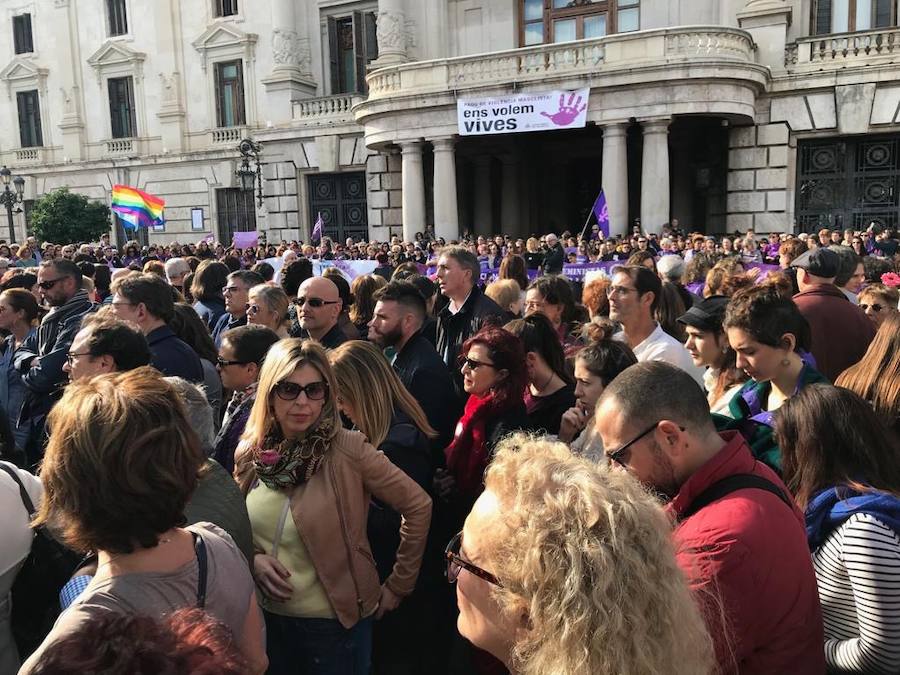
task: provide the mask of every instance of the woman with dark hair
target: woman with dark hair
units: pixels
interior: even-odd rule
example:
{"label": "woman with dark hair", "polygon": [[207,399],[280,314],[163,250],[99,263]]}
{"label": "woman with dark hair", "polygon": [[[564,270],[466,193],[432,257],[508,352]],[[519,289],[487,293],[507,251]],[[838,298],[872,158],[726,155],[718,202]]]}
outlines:
{"label": "woman with dark hair", "polygon": [[748,380],[747,374],[736,366],[736,353],[731,347],[722,325],[729,298],[724,296],[711,296],[696,304],[678,318],[678,322],[684,325],[687,336],[685,346],[695,366],[706,367],[703,379],[711,412],[730,416],[729,407],[730,402]]}
{"label": "woman with dark hair", "polygon": [[97,302],[102,304],[111,294],[110,290],[111,280],[111,270],[106,264],[100,263],[96,263],[93,277],[95,292],[95,298]]}
{"label": "woman with dark hair", "polygon": [[359,339],[366,340],[368,333],[368,324],[373,318],[376,301],[374,297],[375,292],[386,285],[384,278],[377,275],[359,275],[352,281],[351,292],[353,299],[353,303],[349,311],[349,318],[358,331]]}
{"label": "woman with dark hair", "polygon": [[861,360],[843,372],[835,381],[836,385],[851,390],[869,403],[884,424],[895,431],[900,439],[900,314],[894,312],[882,324]]}
{"label": "woman with dark hair", "polygon": [[0,329],[9,332],[0,345],[0,407],[6,414],[15,444],[14,457],[22,457],[30,436],[30,425],[16,426],[26,394],[25,385],[18,370],[14,366],[15,355],[26,339],[37,331],[38,319],[40,314],[39,307],[34,297],[28,290],[17,288],[3,291],[0,295]]}
{"label": "woman with dark hair", "polygon": [[557,334],[559,341],[567,352],[580,347],[577,338],[573,333],[576,328],[574,320],[577,312],[574,294],[571,284],[564,276],[542,276],[534,280],[528,287],[526,291],[524,311],[526,315],[539,312],[548,318]]}
{"label": "woman with dark hair", "polygon": [[226,284],[229,271],[225,265],[213,259],[204,259],[198,266],[194,274],[190,289],[190,293],[194,299],[193,307],[210,332],[226,311],[223,290]]}
{"label": "woman with dark hair", "polygon": [[210,250],[208,242],[201,240],[198,244],[196,250],[194,254],[201,261],[209,259],[214,259],[215,257],[214,253]]}
{"label": "woman with dark hair", "polygon": [[785,401],[809,384],[828,381],[811,365],[812,360],[808,351],[811,339],[809,325],[792,300],[772,283],[767,282],[736,293],[726,308],[723,324],[730,346],[736,353],[736,367],[741,369],[751,378],[729,402],[729,414],[736,420],[749,420],[756,423],[750,445],[755,456],[777,471],[781,470],[780,451],[773,441],[774,413]]}
{"label": "woman with dark hair", "polygon": [[529,286],[529,280],[527,272],[527,267],[525,259],[521,256],[513,254],[508,254],[500,263],[498,279],[511,279],[517,282],[523,294]]}
{"label": "woman with dark hair", "polygon": [[891,433],[869,403],[851,391],[821,383],[809,385],[785,403],[776,414],[776,437],[782,450],[785,481],[805,515],[807,535],[817,579],[825,629],[825,659],[830,673],[895,673],[900,671],[900,524],[900,470],[897,437]]}
{"label": "woman with dark hair", "polygon": [[538,432],[554,435],[558,434],[563,413],[575,404],[574,383],[566,367],[565,357],[556,332],[547,317],[539,313],[532,313],[523,318],[511,321],[504,328],[521,340],[526,354],[525,365],[529,383],[524,393],[524,400],[529,419],[529,428]]}
{"label": "woman with dark hair", "polygon": [[436,470],[436,488],[444,498],[456,493],[457,519],[461,522],[482,490],[484,471],[492,455],[495,444],[504,436],[514,431],[529,428],[523,396],[527,382],[525,355],[521,339],[506,330],[491,326],[483,329],[464,343],[460,349],[464,390],[468,398],[452,442],[445,451],[447,469]]}
{"label": "woman with dark hair", "polygon": [[141,265],[141,257],[139,248],[135,242],[127,242],[125,249],[125,253],[122,259],[122,262],[125,267],[129,267],[133,264]]}
{"label": "woman with dark hair", "polygon": [[174,307],[174,316],[169,325],[178,338],[185,342],[196,353],[200,359],[203,370],[203,386],[213,413],[216,429],[218,429],[220,420],[220,411],[223,393],[222,384],[216,366],[218,356],[215,345],[205,325],[191,306],[185,303],[175,302]]}
{"label": "woman with dark hair", "polygon": [[594,417],[597,401],[611,381],[627,368],[637,363],[636,356],[624,341],[611,339],[615,326],[606,319],[603,323],[591,323],[586,325],[584,330],[589,344],[576,354],[574,365],[576,403],[562,415],[557,438],[568,444],[573,453],[581,455],[599,463],[608,463],[601,439],[595,428]]}

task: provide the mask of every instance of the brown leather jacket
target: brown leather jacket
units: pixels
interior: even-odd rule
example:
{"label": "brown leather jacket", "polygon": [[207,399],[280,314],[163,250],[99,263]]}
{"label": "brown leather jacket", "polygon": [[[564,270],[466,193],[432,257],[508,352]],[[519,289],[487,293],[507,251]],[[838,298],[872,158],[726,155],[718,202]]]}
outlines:
{"label": "brown leather jacket", "polygon": [[[321,467],[298,496],[291,496],[291,512],[301,538],[308,551],[320,580],[339,620],[344,627],[349,628],[376,610],[381,595],[381,586],[368,541],[366,528],[370,499],[373,495],[401,514],[401,541],[392,573],[385,582],[392,592],[403,598],[413,591],[419,571],[431,519],[431,499],[419,486],[382,453],[369,444],[361,433],[341,429],[336,435]],[[255,481],[255,471],[240,447],[236,461],[236,474],[246,493]]]}

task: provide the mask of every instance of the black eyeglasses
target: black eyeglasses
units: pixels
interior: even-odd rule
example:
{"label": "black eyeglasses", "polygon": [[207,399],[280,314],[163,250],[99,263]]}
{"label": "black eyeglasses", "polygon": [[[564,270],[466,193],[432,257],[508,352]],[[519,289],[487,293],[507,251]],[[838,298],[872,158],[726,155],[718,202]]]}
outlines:
{"label": "black eyeglasses", "polygon": [[246,365],[249,361],[233,360],[227,360],[217,357],[216,361],[217,367],[222,368],[227,367],[233,365]]}
{"label": "black eyeglasses", "polygon": [[293,299],[292,302],[295,306],[301,307],[308,303],[312,308],[319,308],[326,305],[336,304],[340,301],[327,301],[321,298],[300,296]]}
{"label": "black eyeglasses", "polygon": [[258,313],[260,309],[259,305],[247,303],[245,306],[245,310],[248,315],[253,316]]}
{"label": "black eyeglasses", "polygon": [[466,357],[461,359],[462,367],[467,367],[468,369],[473,371],[483,366],[494,368],[496,368],[495,364],[484,362],[482,362]]}
{"label": "black eyeglasses", "polygon": [[859,303],[859,308],[864,311],[871,308],[873,312],[877,313],[881,311],[885,307],[878,303],[870,304]]}
{"label": "black eyeglasses", "polygon": [[328,392],[328,384],[323,381],[312,382],[304,386],[288,381],[283,381],[276,384],[273,390],[276,395],[283,400],[288,401],[292,401],[298,398],[304,392],[309,400],[314,401],[324,400]]}
{"label": "black eyeglasses", "polygon": [[53,288],[56,284],[67,277],[60,277],[55,279],[43,281],[38,283],[38,286],[43,290],[49,290]]}
{"label": "black eyeglasses", "polygon": [[80,353],[74,352],[68,352],[66,356],[67,363],[70,367],[73,365],[74,361],[77,357],[91,356],[90,352],[84,352]]}
{"label": "black eyeglasses", "polygon": [[449,583],[456,583],[461,569],[465,569],[474,575],[490,583],[502,588],[502,584],[494,575],[479,567],[461,558],[460,553],[462,541],[462,532],[458,532],[451,540],[448,544],[445,550],[445,557],[447,561],[447,579]]}
{"label": "black eyeglasses", "polygon": [[[613,452],[607,453],[607,458],[615,462],[621,466],[626,468],[626,462],[623,458],[628,450],[634,445],[657,428],[659,421],[657,421],[630,441],[626,443]],[[683,432],[686,428],[682,426],[677,427]]]}

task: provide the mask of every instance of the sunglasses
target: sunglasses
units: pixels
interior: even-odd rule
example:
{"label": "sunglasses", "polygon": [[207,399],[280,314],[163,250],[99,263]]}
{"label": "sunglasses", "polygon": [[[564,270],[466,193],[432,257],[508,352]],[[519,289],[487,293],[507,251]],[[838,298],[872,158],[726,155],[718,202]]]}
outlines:
{"label": "sunglasses", "polygon": [[[616,450],[607,454],[607,458],[615,462],[623,467],[627,466],[625,455],[631,447],[648,435],[658,427],[659,420],[643,431],[630,441],[621,446]],[[679,425],[679,429],[683,432],[686,428]]]}
{"label": "sunglasses", "polygon": [[877,313],[881,311],[881,310],[885,308],[883,305],[876,303],[872,304],[868,304],[860,303],[859,308],[864,311],[871,308],[873,312]]}
{"label": "sunglasses", "polygon": [[292,401],[297,399],[301,393],[305,393],[308,399],[312,401],[324,400],[329,390],[327,382],[321,381],[313,382],[304,386],[288,381],[283,381],[276,384],[273,390],[276,395],[281,399],[287,401]]}
{"label": "sunglasses", "polygon": [[62,281],[65,277],[60,277],[52,280],[48,280],[41,282],[39,282],[38,285],[42,290],[49,290],[53,288],[58,282]]}
{"label": "sunglasses", "polygon": [[495,364],[488,363],[479,361],[466,357],[461,359],[462,367],[467,367],[468,369],[473,371],[483,366],[494,368],[496,368]]}
{"label": "sunglasses", "polygon": [[494,575],[479,567],[461,558],[460,553],[462,541],[462,532],[458,532],[450,541],[445,550],[445,557],[447,561],[447,579],[449,583],[456,583],[461,569],[465,569],[474,575],[484,580],[501,588],[503,587],[500,581]]}
{"label": "sunglasses", "polygon": [[223,368],[234,365],[245,365],[250,362],[238,360],[226,360],[217,356],[216,363],[219,368]]}
{"label": "sunglasses", "polygon": [[300,296],[293,299],[292,302],[295,306],[302,307],[306,304],[314,308],[320,308],[326,305],[336,304],[340,301],[327,301],[321,298]]}
{"label": "sunglasses", "polygon": [[247,303],[245,307],[246,313],[251,316],[256,315],[260,310],[259,305]]}

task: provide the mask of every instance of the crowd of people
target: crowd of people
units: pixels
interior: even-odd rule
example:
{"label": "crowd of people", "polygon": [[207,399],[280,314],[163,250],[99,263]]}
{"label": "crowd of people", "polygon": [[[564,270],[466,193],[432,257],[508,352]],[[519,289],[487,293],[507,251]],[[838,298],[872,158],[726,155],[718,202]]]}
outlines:
{"label": "crowd of people", "polygon": [[[600,231],[527,238],[469,236],[448,243],[422,232],[412,242],[283,242],[242,250],[213,243],[119,248],[110,243],[0,245],[0,496],[5,514],[0,535],[0,673],[213,673],[412,674],[893,673],[900,669],[900,463],[900,324],[897,240],[890,230],[727,236],[686,235],[675,220],[660,231],[606,239]],[[315,260],[374,260],[374,271],[348,280],[335,264],[314,275]],[[565,263],[612,262],[574,282],[562,274]]]}

